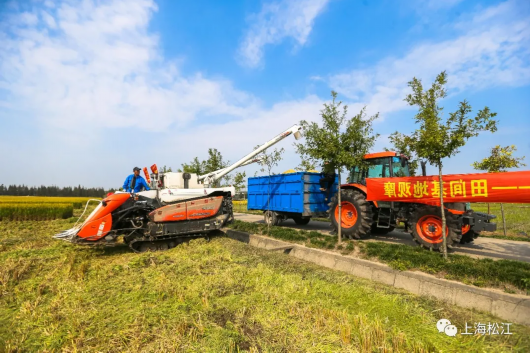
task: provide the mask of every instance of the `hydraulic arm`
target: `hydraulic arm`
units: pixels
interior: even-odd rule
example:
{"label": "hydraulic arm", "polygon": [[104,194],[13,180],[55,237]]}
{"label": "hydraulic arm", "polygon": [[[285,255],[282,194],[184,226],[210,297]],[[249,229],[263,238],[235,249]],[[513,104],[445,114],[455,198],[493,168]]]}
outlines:
{"label": "hydraulic arm", "polygon": [[282,140],[289,135],[293,134],[297,140],[301,138],[301,132],[300,134],[301,127],[297,125],[293,125],[292,127],[279,134],[272,139],[268,141],[252,152],[248,154],[230,166],[226,168],[212,172],[208,174],[199,176],[198,179],[200,182],[202,179],[204,185],[209,185],[216,181],[240,166],[252,163],[248,161],[250,160],[260,153]]}

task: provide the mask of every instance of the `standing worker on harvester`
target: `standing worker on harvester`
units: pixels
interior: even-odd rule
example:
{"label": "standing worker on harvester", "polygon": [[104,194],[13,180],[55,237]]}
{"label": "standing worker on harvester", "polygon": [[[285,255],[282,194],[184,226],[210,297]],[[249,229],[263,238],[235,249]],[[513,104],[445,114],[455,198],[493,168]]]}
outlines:
{"label": "standing worker on harvester", "polygon": [[123,185],[123,187],[124,191],[129,192],[138,192],[142,191],[143,187],[146,190],[150,190],[150,189],[145,180],[141,175],[140,177],[140,171],[141,169],[137,167],[136,166],[133,170],[133,174],[129,175],[126,179]]}
{"label": "standing worker on harvester", "polygon": [[323,165],[322,166],[322,172],[323,176],[320,180],[320,186],[321,186],[320,190],[322,191],[326,191],[328,194],[325,200],[327,200],[329,196],[329,190],[331,190],[331,187],[335,181],[336,176],[335,169],[335,165],[329,161],[325,161]]}

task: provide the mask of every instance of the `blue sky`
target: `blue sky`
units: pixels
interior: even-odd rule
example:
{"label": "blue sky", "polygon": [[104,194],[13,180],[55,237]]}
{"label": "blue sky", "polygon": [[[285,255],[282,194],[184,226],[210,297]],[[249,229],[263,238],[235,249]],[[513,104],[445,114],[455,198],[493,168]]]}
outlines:
{"label": "blue sky", "polygon": [[[134,166],[167,165],[176,168],[196,157],[205,158],[209,147],[217,148],[232,162],[302,119],[319,121],[319,111],[335,89],[353,116],[365,105],[369,113],[381,113],[374,128],[381,135],[374,149],[388,147],[388,135],[397,130],[406,134],[414,130],[414,111],[402,101],[408,91],[407,82],[415,76],[429,84],[438,73],[446,69],[449,75],[449,96],[443,102],[447,112],[455,110],[459,101],[467,98],[475,112],[487,105],[498,114],[499,132],[472,138],[456,157],[444,161],[445,173],[472,173],[471,162],[486,157],[493,145],[517,145],[517,155],[530,157],[530,4],[525,0],[489,1],[455,0],[366,1],[329,0],[271,1],[173,1],[167,0],[51,1],[1,2],[0,17],[0,183],[75,185],[118,187]],[[300,161],[289,138],[276,146],[285,148],[284,160],[274,171],[279,172],[295,167]],[[253,175],[257,166],[247,166],[247,175]]]}

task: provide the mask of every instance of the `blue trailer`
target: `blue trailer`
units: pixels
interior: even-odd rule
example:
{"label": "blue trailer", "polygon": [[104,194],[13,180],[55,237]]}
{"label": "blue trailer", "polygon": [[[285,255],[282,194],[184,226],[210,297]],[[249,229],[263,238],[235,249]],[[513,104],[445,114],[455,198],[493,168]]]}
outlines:
{"label": "blue trailer", "polygon": [[322,177],[322,173],[306,172],[298,172],[296,173],[282,174],[269,176],[255,177],[248,178],[248,210],[260,210],[264,212],[265,222],[276,225],[287,219],[291,218],[298,224],[306,224],[310,221],[311,217],[328,217],[329,204],[331,197],[337,192],[338,176],[330,190],[325,192],[321,191],[319,182]]}

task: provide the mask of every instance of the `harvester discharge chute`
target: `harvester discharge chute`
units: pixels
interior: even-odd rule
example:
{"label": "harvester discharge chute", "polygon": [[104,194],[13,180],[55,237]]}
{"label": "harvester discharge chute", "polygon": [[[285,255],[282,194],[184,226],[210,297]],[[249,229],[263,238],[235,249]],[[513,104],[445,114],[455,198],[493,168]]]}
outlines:
{"label": "harvester discharge chute", "polygon": [[[230,166],[201,176],[191,173],[159,173],[156,165],[151,166],[151,178],[146,174],[146,178],[150,183],[152,190],[135,193],[119,192],[107,195],[81,224],[54,236],[56,238],[79,244],[98,245],[116,245],[118,237],[123,237],[124,241],[133,251],[162,250],[171,248],[190,238],[206,236],[211,232],[221,228],[233,220],[232,197],[235,193],[235,187],[226,187],[214,188],[209,186],[236,168],[259,161],[258,154],[292,134],[300,139],[300,126],[295,125],[278,135]],[[147,167],[143,171],[147,174]]]}

